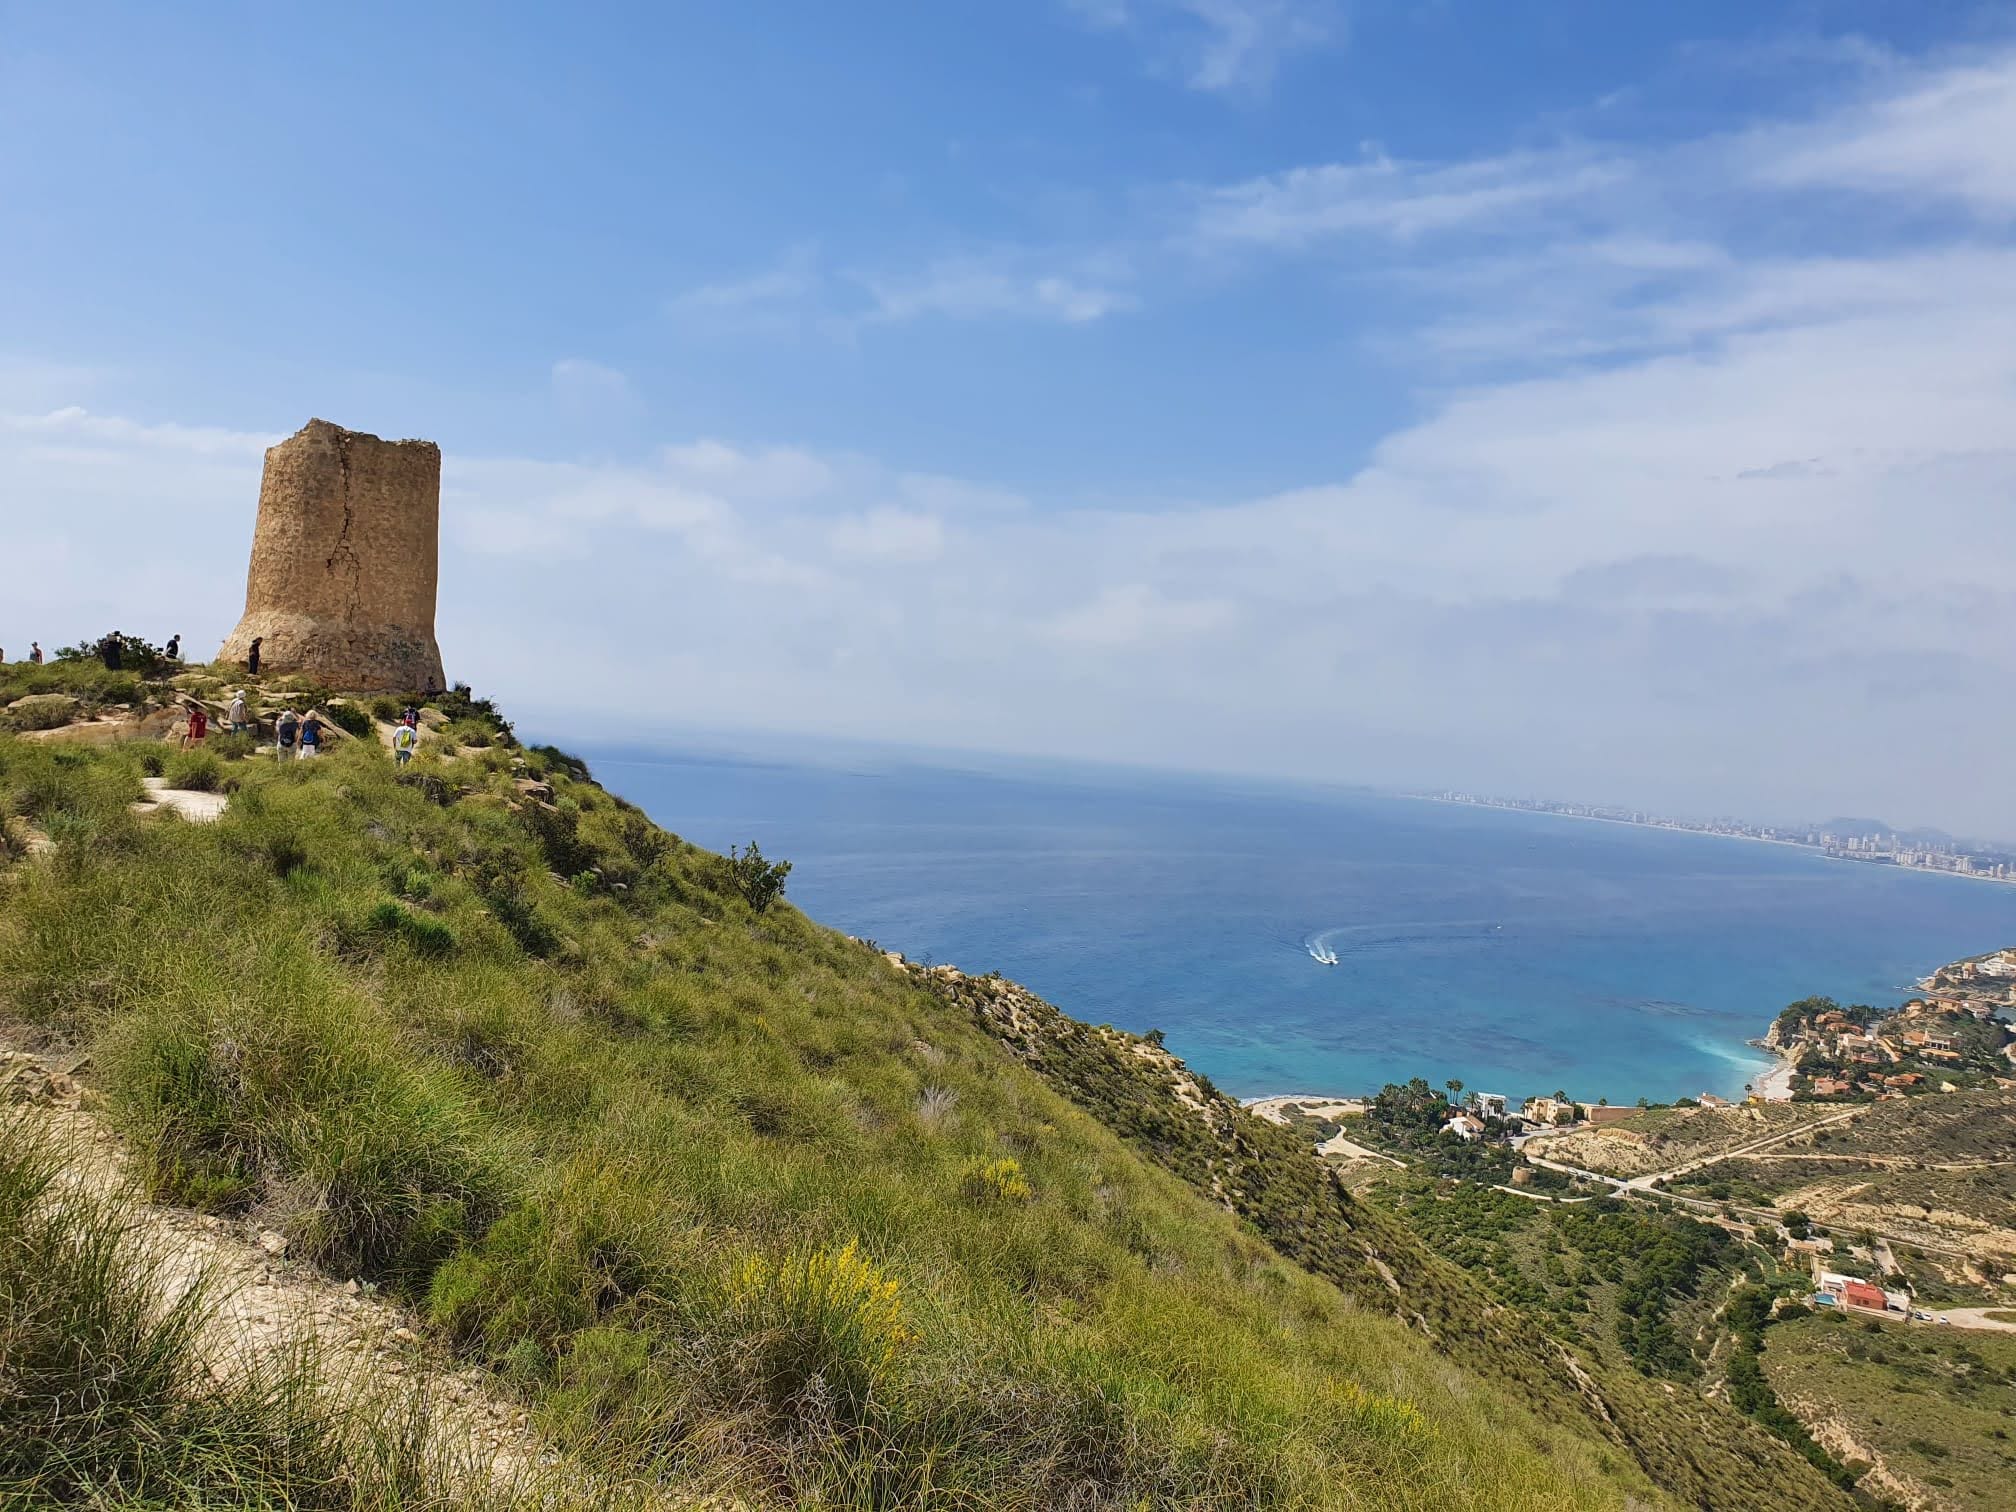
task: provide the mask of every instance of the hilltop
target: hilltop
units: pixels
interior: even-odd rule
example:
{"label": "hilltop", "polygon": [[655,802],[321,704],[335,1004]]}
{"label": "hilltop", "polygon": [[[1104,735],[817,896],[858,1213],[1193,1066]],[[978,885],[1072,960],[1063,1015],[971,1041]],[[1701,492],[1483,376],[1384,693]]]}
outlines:
{"label": "hilltop", "polygon": [[[775,901],[769,862],[692,847],[604,789],[565,752],[521,745],[495,709],[463,692],[430,708],[421,754],[401,770],[372,737],[385,710],[279,681],[252,688],[256,703],[319,702],[356,735],[313,762],[279,763],[244,736],[185,754],[142,729],[171,693],[167,682],[68,664],[0,673],[9,722],[47,727],[0,738],[0,1019],[76,1066],[149,1198],[274,1235],[292,1261],[406,1307],[422,1344],[477,1369],[594,1497],[718,1495],[750,1505],[1477,1507],[1841,1506],[1841,1496],[1795,1453],[1731,1411],[1577,1359],[1386,1215],[1355,1203],[1316,1161],[1156,1052],[1125,1051],[1146,1080],[1077,1078],[1033,1055],[964,997]],[[119,1410],[146,1432],[106,1432],[0,1371],[0,1493],[74,1499],[87,1486],[201,1506],[440,1504],[442,1487],[350,1469],[290,1480],[286,1422],[247,1414],[210,1371],[179,1369],[128,1387]],[[0,1351],[62,1353],[67,1390],[103,1400],[92,1363],[14,1321]],[[210,824],[141,801],[148,777],[226,799]],[[5,1222],[43,1234],[62,1187],[26,1181]],[[182,693],[221,696],[214,669],[178,675]],[[1056,1013],[1045,1043],[1098,1034]],[[249,1424],[219,1450],[218,1421]]]}

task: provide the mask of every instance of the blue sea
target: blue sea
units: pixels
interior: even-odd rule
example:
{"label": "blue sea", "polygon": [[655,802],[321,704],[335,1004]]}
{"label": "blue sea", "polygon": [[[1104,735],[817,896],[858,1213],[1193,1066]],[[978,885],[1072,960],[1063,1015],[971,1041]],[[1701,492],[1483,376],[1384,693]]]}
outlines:
{"label": "blue sea", "polygon": [[1814,993],[1879,1004],[1902,1000],[1914,980],[1951,959],[2016,943],[2016,887],[1837,861],[1792,847],[1358,793],[1096,770],[1038,770],[1005,775],[867,760],[797,764],[728,756],[588,751],[597,775],[668,828],[712,849],[752,841],[793,864],[787,896],[815,919],[919,959],[1005,973],[1081,1019],[1165,1032],[1169,1047],[1237,1096],[1293,1091],[1351,1093],[1415,1075],[1518,1096],[1555,1090],[1618,1102],[1740,1090],[1770,1059],[1747,1045],[1786,1002]]}

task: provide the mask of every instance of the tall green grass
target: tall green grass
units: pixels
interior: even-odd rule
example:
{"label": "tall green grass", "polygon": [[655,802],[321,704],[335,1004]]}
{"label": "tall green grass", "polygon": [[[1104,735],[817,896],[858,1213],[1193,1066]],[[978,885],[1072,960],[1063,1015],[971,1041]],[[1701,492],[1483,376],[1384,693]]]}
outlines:
{"label": "tall green grass", "polygon": [[[583,1459],[624,1475],[726,1484],[762,1501],[853,1506],[1609,1507],[1658,1494],[1620,1458],[1466,1372],[1395,1322],[1363,1313],[1043,1085],[957,1010],[916,987],[870,948],[813,925],[785,903],[754,913],[724,859],[682,843],[594,785],[559,752],[521,758],[497,726],[493,744],[455,762],[425,753],[403,772],[362,742],[307,764],[229,763],[239,788],[218,824],[137,823],[93,796],[131,780],[131,757],[96,753],[52,789],[42,758],[0,739],[0,791],[20,780],[78,828],[52,864],[16,865],[0,884],[0,1007],[90,1041],[111,1103],[160,1195],[274,1223],[322,1265],[403,1291],[461,1351],[493,1367]],[[551,811],[520,799],[514,758],[555,786]]]}
{"label": "tall green grass", "polygon": [[[335,1388],[306,1348],[239,1357],[205,1334],[212,1288],[172,1281],[159,1255],[130,1225],[116,1204],[62,1178],[56,1153],[17,1121],[0,1122],[0,1505],[247,1509],[339,1509],[344,1512],[501,1505],[519,1499],[508,1485],[489,1483],[461,1447],[438,1443],[423,1397],[399,1406],[360,1388]],[[460,1459],[465,1476],[444,1480],[443,1469]]]}

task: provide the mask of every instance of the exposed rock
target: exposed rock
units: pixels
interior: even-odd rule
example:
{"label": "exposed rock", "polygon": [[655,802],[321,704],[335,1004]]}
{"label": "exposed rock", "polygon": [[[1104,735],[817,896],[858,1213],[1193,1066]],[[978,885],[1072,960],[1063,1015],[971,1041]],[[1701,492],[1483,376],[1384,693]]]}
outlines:
{"label": "exposed rock", "polygon": [[131,740],[167,740],[184,715],[178,708],[164,707],[141,712],[122,707],[104,711],[94,718],[22,734],[19,738],[28,742],[104,745]]}
{"label": "exposed rock", "polygon": [[19,730],[45,730],[68,723],[75,717],[80,705],[76,697],[61,693],[28,694],[6,705],[6,713],[12,726]]}

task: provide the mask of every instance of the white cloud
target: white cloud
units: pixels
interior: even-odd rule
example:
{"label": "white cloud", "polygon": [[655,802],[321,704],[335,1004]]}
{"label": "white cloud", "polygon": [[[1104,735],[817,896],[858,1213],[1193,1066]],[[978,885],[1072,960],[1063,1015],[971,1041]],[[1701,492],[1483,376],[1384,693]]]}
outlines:
{"label": "white cloud", "polygon": [[39,414],[0,415],[0,428],[15,434],[29,446],[47,449],[74,447],[86,449],[107,443],[128,445],[139,448],[228,457],[258,455],[282,438],[222,428],[171,423],[144,424],[126,418],[92,413],[81,406],[71,405]]}
{"label": "white cloud", "polygon": [[1294,250],[1346,234],[1376,234],[1405,239],[1466,228],[1540,211],[1617,185],[1631,171],[1625,161],[1580,148],[1439,165],[1400,162],[1377,153],[1357,162],[1306,166],[1200,192],[1192,235],[1201,245],[1236,244]]}
{"label": "white cloud", "polygon": [[1088,602],[1050,618],[1041,628],[1046,637],[1071,648],[1112,651],[1145,646],[1161,646],[1225,628],[1236,616],[1232,604],[1222,599],[1184,599],[1170,597],[1149,584],[1135,582],[1105,586]]}
{"label": "white cloud", "polygon": [[[1976,751],[2016,739],[2016,645],[1991,627],[2016,611],[2001,565],[2016,555],[2016,302],[1999,298],[2014,252],[1930,279],[1932,294],[1859,308],[1825,298],[1701,348],[1451,394],[1341,481],[1250,499],[1132,511],[1028,506],[985,485],[904,473],[864,458],[687,441],[633,466],[449,457],[441,635],[453,670],[562,725],[585,719],[631,737],[673,722],[776,728],[1397,782],[1459,781],[1787,816],[1869,805],[1959,828],[2016,828],[2016,807]],[[185,433],[72,416],[0,424],[0,488],[44,500],[18,549],[43,566],[12,593],[0,640],[73,638],[118,620],[220,638],[233,619],[259,474],[255,435],[217,452],[176,444]],[[66,547],[143,532],[165,508],[178,528],[133,571]],[[1967,731],[1963,742],[1860,737],[1912,726]],[[60,457],[40,447],[51,426],[70,435]]]}
{"label": "white cloud", "polygon": [[744,497],[767,500],[805,499],[832,488],[836,470],[827,461],[800,449],[779,447],[748,452],[711,438],[662,448],[661,456],[667,471],[699,486],[724,489]]}
{"label": "white cloud", "polygon": [[[1370,160],[1266,176],[1185,203],[1213,247],[1343,260],[1393,294],[1392,339],[1443,381],[1353,469],[1259,498],[1150,499],[1125,510],[856,455],[685,438],[625,464],[449,457],[441,631],[452,670],[551,720],[633,737],[682,721],[1390,782],[1454,782],[1790,818],[1856,809],[2016,836],[2016,804],[1991,754],[2016,742],[2016,588],[2016,254],[1980,165],[2001,148],[1926,147],[1924,113],[1883,103],[1941,98],[1941,75],[1896,75],[1866,109],[1651,150],[1585,144],[1446,165]],[[6,549],[35,568],[10,578],[0,640],[73,638],[120,620],[220,638],[235,617],[264,437],[230,429],[148,425],[70,410],[0,419],[0,496],[34,501]],[[997,254],[935,264],[869,288],[883,317],[1089,319],[1139,295],[1151,271],[1128,259]],[[1804,191],[1821,184],[1879,197],[1882,208],[1968,204],[1979,217],[1849,219]],[[169,518],[147,555],[106,559],[89,542],[139,538]],[[1979,92],[2007,58],[1956,64],[1947,83]],[[1229,440],[1263,458],[1266,436]]]}
{"label": "white cloud", "polygon": [[885,507],[837,522],[828,533],[834,554],[847,559],[923,563],[935,560],[944,552],[945,534],[942,522],[932,515]]}
{"label": "white cloud", "polygon": [[1136,300],[1124,286],[1125,271],[1108,258],[1101,265],[1063,272],[1026,267],[1024,257],[951,257],[902,274],[865,276],[861,281],[870,298],[870,309],[857,319],[863,324],[901,323],[927,317],[962,319],[1027,318],[1073,325],[1089,323],[1133,308]]}
{"label": "white cloud", "polygon": [[1265,93],[1282,62],[1292,55],[1341,43],[1346,33],[1341,9],[1335,0],[1065,0],[1085,25],[1133,36],[1147,49],[1152,65],[1196,90],[1221,93]]}
{"label": "white cloud", "polygon": [[774,264],[742,277],[703,283],[679,292],[665,301],[665,313],[674,320],[692,326],[713,326],[732,331],[779,335],[798,332],[816,312],[827,283],[818,247],[809,243],[789,248]]}
{"label": "white cloud", "polygon": [[627,375],[616,369],[585,358],[566,358],[555,362],[550,369],[550,385],[556,403],[568,410],[591,415],[604,416],[636,409],[637,399]]}
{"label": "white cloud", "polygon": [[1753,133],[1740,147],[1753,155],[1757,181],[1770,186],[1811,186],[1963,203],[1991,219],[2006,222],[2016,215],[2016,53],[2006,53],[1981,62],[1909,74],[1900,82],[1886,77],[1884,91],[1810,124]]}
{"label": "white cloud", "polygon": [[874,270],[854,270],[828,278],[810,249],[795,251],[778,267],[744,279],[692,289],[668,302],[668,312],[681,319],[721,324],[738,331],[777,335],[813,332],[845,339],[870,326],[899,324],[927,318],[962,320],[1029,319],[1068,325],[1085,324],[1135,307],[1126,260],[1111,251],[1057,257],[1032,248],[1006,245]]}

